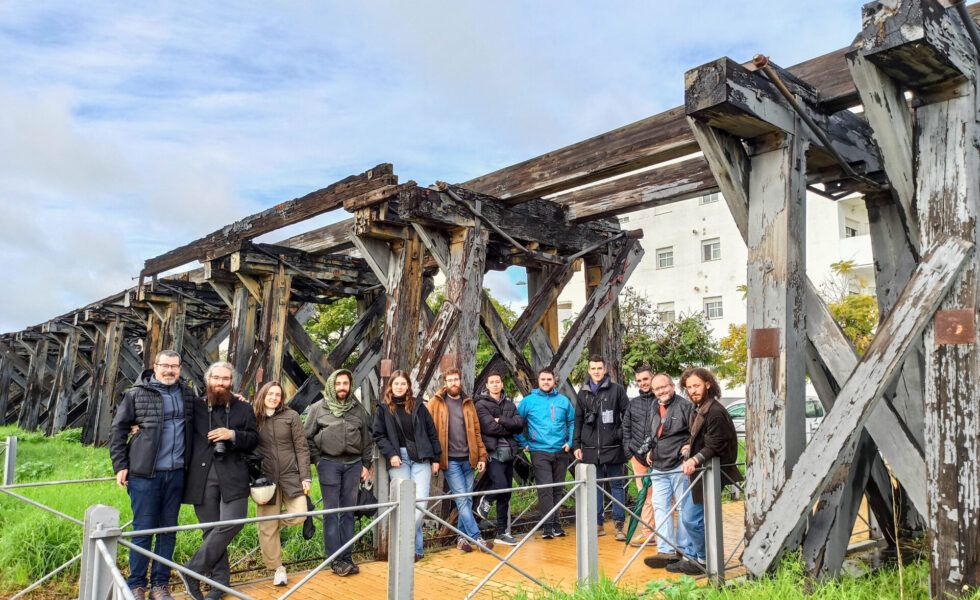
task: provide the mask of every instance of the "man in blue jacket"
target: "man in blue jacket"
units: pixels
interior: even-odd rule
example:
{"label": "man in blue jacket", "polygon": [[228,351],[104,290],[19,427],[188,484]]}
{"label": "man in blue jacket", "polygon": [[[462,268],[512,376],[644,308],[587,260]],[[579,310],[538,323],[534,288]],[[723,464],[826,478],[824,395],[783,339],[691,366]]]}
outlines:
{"label": "man in blue jacket", "polygon": [[[518,406],[518,413],[526,422],[526,431],[517,437],[519,443],[530,452],[532,466],[537,485],[564,482],[570,458],[569,451],[574,434],[574,409],[570,400],[555,389],[555,373],[547,368],[538,372],[538,387],[525,396]],[[538,489],[539,508],[542,516],[548,513],[561,500],[564,490],[562,486]],[[542,526],[541,530],[543,539],[565,536],[565,531],[560,528],[557,509]]]}

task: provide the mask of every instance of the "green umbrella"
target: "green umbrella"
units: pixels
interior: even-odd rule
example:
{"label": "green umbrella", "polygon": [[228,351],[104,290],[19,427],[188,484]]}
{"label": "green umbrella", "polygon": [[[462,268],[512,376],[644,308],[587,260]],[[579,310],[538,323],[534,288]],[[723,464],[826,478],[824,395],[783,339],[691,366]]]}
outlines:
{"label": "green umbrella", "polygon": [[627,529],[626,538],[627,542],[623,551],[624,555],[629,546],[629,543],[633,538],[636,529],[641,520],[633,514],[642,515],[642,509],[646,499],[647,494],[652,484],[652,480],[649,475],[642,478],[642,485],[639,491],[633,511],[629,516],[629,523]]}

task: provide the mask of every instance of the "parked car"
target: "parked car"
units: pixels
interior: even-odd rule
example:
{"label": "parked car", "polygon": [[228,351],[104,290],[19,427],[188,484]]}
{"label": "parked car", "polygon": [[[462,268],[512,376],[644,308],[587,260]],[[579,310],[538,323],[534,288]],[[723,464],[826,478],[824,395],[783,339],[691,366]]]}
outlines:
{"label": "parked car", "polygon": [[[818,399],[813,396],[808,396],[806,400],[806,433],[808,441],[821,422],[824,416],[824,410]],[[722,401],[732,418],[739,438],[745,438],[746,403],[744,399],[733,399],[727,403],[724,397]]]}

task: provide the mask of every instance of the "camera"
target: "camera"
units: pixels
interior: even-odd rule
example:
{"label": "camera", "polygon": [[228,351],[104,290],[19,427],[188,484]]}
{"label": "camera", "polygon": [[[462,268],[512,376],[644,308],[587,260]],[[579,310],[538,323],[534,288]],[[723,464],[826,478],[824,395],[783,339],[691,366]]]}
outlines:
{"label": "camera", "polygon": [[650,452],[652,441],[652,436],[647,436],[643,441],[637,452],[638,455],[646,456]]}
{"label": "camera", "polygon": [[219,441],[214,443],[214,454],[219,458],[223,458],[227,451],[227,445],[225,441]]}

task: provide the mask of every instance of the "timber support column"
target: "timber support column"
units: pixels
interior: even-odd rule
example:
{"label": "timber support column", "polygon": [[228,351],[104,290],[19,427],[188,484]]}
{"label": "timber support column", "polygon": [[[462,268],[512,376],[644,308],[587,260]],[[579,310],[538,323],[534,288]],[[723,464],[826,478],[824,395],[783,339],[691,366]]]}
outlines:
{"label": "timber support column", "polygon": [[455,333],[449,340],[446,355],[460,370],[463,389],[474,395],[478,390],[473,389],[475,379],[476,351],[480,333],[480,314],[482,302],[488,231],[478,223],[475,227],[454,229],[450,237],[448,272],[446,286],[446,299],[459,307],[461,312]]}
{"label": "timber support column", "polygon": [[46,434],[51,435],[59,432],[66,426],[70,400],[72,394],[78,348],[80,340],[80,333],[76,330],[71,330],[67,333],[61,334],[61,350],[54,381],[48,403],[48,415],[46,421]]}
{"label": "timber support column", "polygon": [[[558,319],[557,300],[551,302],[545,310],[544,314],[539,323],[534,325],[531,336],[537,335],[540,341],[546,341],[552,350],[551,355],[545,356],[540,356],[535,344],[531,344],[531,364],[535,371],[539,370],[549,364],[554,351],[559,345],[559,335],[560,325]],[[527,280],[527,289],[529,301],[536,296],[549,281],[553,268],[534,268],[529,266],[526,270]],[[537,387],[535,382],[533,387]]]}
{"label": "timber support column", "polygon": [[231,327],[229,335],[228,359],[235,367],[236,373],[241,377],[245,372],[249,361],[252,355],[255,343],[257,303],[256,299],[245,284],[239,282],[234,288],[231,322]]}
{"label": "timber support column", "polygon": [[46,376],[47,368],[49,342],[47,337],[40,338],[31,350],[31,356],[24,397],[23,396],[19,418],[19,427],[29,431],[37,430],[43,394],[43,382]]}
{"label": "timber support column", "polygon": [[[606,370],[612,380],[622,384],[621,366],[622,356],[622,342],[620,322],[620,312],[618,299],[616,299],[589,344],[588,349],[589,354],[597,354],[603,357],[606,362]],[[612,267],[612,257],[607,254],[594,254],[585,256],[585,268],[586,300],[593,293],[601,280],[603,273]]]}
{"label": "timber support column", "polygon": [[[282,365],[286,339],[286,320],[289,315],[288,311],[292,277],[285,272],[285,264],[279,262],[278,272],[263,280],[262,295],[262,327],[259,338],[265,344],[265,361],[261,370],[256,374],[255,381],[256,390],[263,382],[282,380]],[[249,382],[242,381],[243,389]]]}
{"label": "timber support column", "polygon": [[[390,373],[396,370],[410,371],[416,362],[420,314],[422,309],[423,266],[424,246],[419,237],[412,231],[407,231],[406,239],[394,241],[391,245],[392,259],[388,271],[387,300],[381,356],[381,381],[386,382]],[[413,390],[418,396],[424,390]]]}

